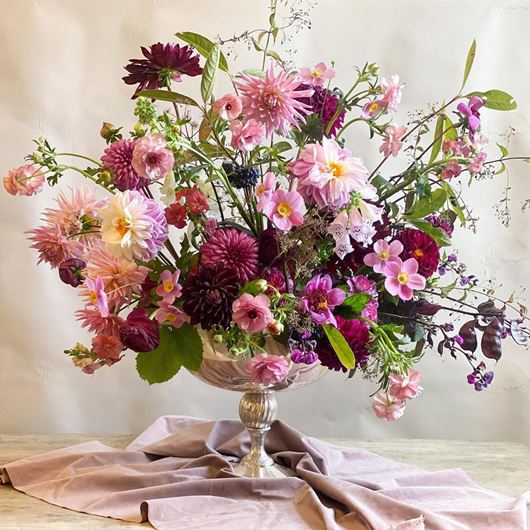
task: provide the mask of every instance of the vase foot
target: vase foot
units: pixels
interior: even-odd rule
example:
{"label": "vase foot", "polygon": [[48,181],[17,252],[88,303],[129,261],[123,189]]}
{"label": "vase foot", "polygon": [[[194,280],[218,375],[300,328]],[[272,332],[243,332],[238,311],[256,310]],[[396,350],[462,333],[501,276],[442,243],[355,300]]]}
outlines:
{"label": "vase foot", "polygon": [[289,468],[274,463],[267,466],[259,466],[249,465],[242,462],[233,467],[235,474],[242,477],[255,478],[283,478],[296,476],[296,473]]}

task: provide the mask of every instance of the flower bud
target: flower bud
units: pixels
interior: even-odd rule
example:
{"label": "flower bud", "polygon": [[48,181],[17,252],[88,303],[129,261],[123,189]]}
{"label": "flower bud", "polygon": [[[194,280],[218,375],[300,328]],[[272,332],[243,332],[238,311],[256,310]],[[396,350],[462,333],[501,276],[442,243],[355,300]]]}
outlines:
{"label": "flower bud", "polygon": [[223,342],[223,336],[220,334],[216,334],[213,336],[213,340],[214,342],[219,344]]}
{"label": "flower bud", "polygon": [[86,263],[84,260],[76,258],[71,258],[62,262],[59,266],[59,276],[61,280],[66,284],[76,287],[83,283],[85,277],[83,273]]}
{"label": "flower bud", "polygon": [[116,134],[117,130],[113,124],[104,121],[100,130],[100,135],[103,139],[108,140],[112,139],[112,137]]}
{"label": "flower bud", "polygon": [[267,325],[267,329],[271,335],[278,335],[282,333],[284,329],[284,325],[280,322],[276,320],[273,320]]}
{"label": "flower bud", "polygon": [[105,170],[100,173],[99,178],[100,181],[105,184],[110,184],[110,183],[112,180],[112,175],[110,171],[106,170]]}
{"label": "flower bud", "polygon": [[267,290],[268,286],[268,282],[264,279],[258,279],[256,283],[256,287],[259,291],[260,292],[264,292]]}

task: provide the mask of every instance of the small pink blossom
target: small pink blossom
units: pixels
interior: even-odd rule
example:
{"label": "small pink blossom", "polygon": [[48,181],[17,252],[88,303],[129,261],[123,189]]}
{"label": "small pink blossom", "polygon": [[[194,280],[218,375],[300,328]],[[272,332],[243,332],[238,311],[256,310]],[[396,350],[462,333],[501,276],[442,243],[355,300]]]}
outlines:
{"label": "small pink blossom", "polygon": [[302,68],[299,73],[299,77],[306,83],[312,85],[323,85],[326,81],[331,79],[335,77],[335,71],[333,68],[327,67],[325,63],[321,62],[311,68]]}
{"label": "small pink blossom", "polygon": [[209,236],[213,234],[217,229],[218,228],[218,224],[216,219],[212,217],[213,218],[207,218],[204,223],[204,229],[205,233]]}
{"label": "small pink blossom", "polygon": [[373,267],[375,273],[384,273],[389,262],[399,260],[399,256],[403,250],[403,246],[401,242],[397,240],[392,241],[390,244],[383,240],[378,240],[374,245],[374,252],[367,254],[364,258],[364,264]]}
{"label": "small pink blossom", "polygon": [[174,306],[169,303],[162,301],[159,305],[159,307],[154,314],[154,318],[160,323],[168,322],[170,324],[175,328],[180,328],[185,322],[189,322],[190,319],[189,316],[180,309]]}
{"label": "small pink blossom", "polygon": [[407,375],[397,374],[390,374],[389,379],[389,394],[395,401],[403,401],[415,398],[421,393],[423,389],[420,384],[421,380],[421,373],[415,370],[410,370]]}
{"label": "small pink blossom", "polygon": [[233,312],[232,317],[234,322],[244,331],[251,334],[264,332],[267,328],[268,324],[274,320],[270,307],[270,299],[264,294],[254,296],[246,292],[233,302],[232,309]]}
{"label": "small pink blossom", "polygon": [[458,140],[445,140],[442,145],[442,152],[446,154],[451,154],[455,156],[469,157],[472,152],[472,146],[464,139],[460,139]]}
{"label": "small pink blossom", "polygon": [[255,147],[260,144],[264,136],[264,130],[262,125],[254,119],[248,119],[246,122],[236,121],[231,122],[229,128],[232,133],[231,146],[245,152],[251,151]]}
{"label": "small pink blossom", "polygon": [[367,119],[367,118],[371,119],[376,117],[380,114],[385,110],[387,105],[385,101],[381,99],[376,100],[367,102],[363,107],[361,117]]}
{"label": "small pink blossom", "polygon": [[162,297],[164,303],[171,304],[173,303],[175,299],[181,296],[181,287],[178,282],[180,274],[180,270],[178,268],[173,272],[166,270],[163,271],[160,276],[160,283],[156,290],[156,294]]}
{"label": "small pink blossom", "polygon": [[372,405],[372,409],[377,417],[386,421],[393,421],[400,418],[403,414],[405,410],[405,402],[401,400],[397,400],[385,393],[380,392],[375,395]]}
{"label": "small pink blossom", "polygon": [[294,226],[297,226],[303,223],[303,217],[306,212],[306,208],[302,196],[296,191],[291,191],[287,192],[282,189],[278,189],[269,196],[264,195],[258,204],[258,208],[273,222],[275,226],[281,230],[288,231]]}
{"label": "small pink blossom", "polygon": [[247,365],[247,369],[253,381],[258,384],[265,385],[272,385],[283,381],[287,375],[289,370],[290,362],[287,357],[274,355],[258,355],[251,359]]}
{"label": "small pink blossom", "polygon": [[451,161],[445,166],[440,175],[443,180],[449,180],[460,175],[462,171],[462,167],[457,163],[453,161]]}
{"label": "small pink blossom", "polygon": [[165,177],[167,173],[173,169],[174,161],[174,157],[172,151],[168,149],[163,135],[159,133],[141,137],[136,143],[134,149],[131,163],[135,171],[141,176],[153,181],[157,181]]}
{"label": "small pink blossom", "polygon": [[221,98],[217,100],[213,103],[212,110],[218,115],[225,120],[229,120],[229,121],[237,119],[240,115],[242,111],[242,102],[240,97],[234,94],[229,93],[225,95]]}
{"label": "small pink blossom", "polygon": [[94,280],[90,278],[86,278],[84,284],[85,290],[83,294],[87,299],[88,304],[94,306],[99,312],[102,317],[108,317],[109,313],[107,295],[104,289],[104,281],[99,277]]}
{"label": "small pink blossom", "polygon": [[397,105],[401,102],[402,90],[405,86],[404,83],[401,83],[398,75],[394,75],[388,80],[382,78],[381,84],[381,88],[382,98],[390,112],[397,112]]}
{"label": "small pink blossom", "polygon": [[468,168],[470,173],[474,174],[479,173],[482,171],[484,162],[486,160],[487,156],[486,152],[482,150],[475,158],[471,160],[469,165]]}
{"label": "small pink blossom", "polygon": [[394,124],[388,125],[385,130],[385,139],[382,145],[380,146],[379,151],[387,157],[391,155],[395,157],[397,156],[403,145],[402,138],[405,134],[407,130],[407,126],[400,126]]}
{"label": "small pink blossom", "polygon": [[256,185],[255,191],[255,195],[258,203],[266,197],[270,198],[272,194],[276,187],[276,178],[273,172],[268,171],[263,177],[263,180]]}
{"label": "small pink blossom", "polygon": [[401,300],[410,300],[413,295],[413,290],[423,289],[426,285],[426,281],[424,277],[417,273],[418,269],[418,263],[415,258],[410,258],[403,262],[397,257],[396,260],[388,261],[384,273],[386,275],[385,286],[386,290],[393,296],[397,295]]}
{"label": "small pink blossom", "polygon": [[94,337],[92,341],[92,351],[97,355],[98,359],[106,361],[107,360],[112,360],[116,361],[119,360],[120,355],[124,348],[124,347],[118,336],[108,336],[99,334]]}
{"label": "small pink blossom", "polygon": [[12,195],[18,195],[32,196],[42,191],[45,181],[45,176],[39,169],[31,165],[24,165],[9,171],[7,176],[3,177],[3,182],[5,190]]}

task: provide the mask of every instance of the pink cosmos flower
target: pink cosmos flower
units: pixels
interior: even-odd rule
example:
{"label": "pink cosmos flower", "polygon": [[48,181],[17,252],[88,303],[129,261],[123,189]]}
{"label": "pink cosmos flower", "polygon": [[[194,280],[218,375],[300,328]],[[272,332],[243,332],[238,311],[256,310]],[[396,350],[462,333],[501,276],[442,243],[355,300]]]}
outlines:
{"label": "pink cosmos flower", "polygon": [[401,242],[397,240],[392,241],[390,244],[383,240],[378,240],[374,245],[374,252],[366,255],[363,260],[366,265],[373,267],[374,271],[375,272],[384,274],[389,262],[394,261],[400,261],[398,256],[400,255],[403,250],[403,246]]}
{"label": "pink cosmos flower", "polygon": [[288,373],[290,365],[290,361],[287,357],[274,355],[258,355],[251,359],[247,365],[247,369],[253,381],[258,384],[265,385],[272,385],[280,382],[284,380]]}
{"label": "pink cosmos flower", "polygon": [[397,156],[403,145],[402,138],[405,134],[407,130],[407,126],[399,126],[395,124],[391,124],[385,128],[385,139],[382,145],[380,146],[379,151],[387,157],[391,155],[395,157]]}
{"label": "pink cosmos flower", "polygon": [[383,112],[386,108],[387,104],[383,99],[378,99],[376,100],[367,102],[363,107],[361,117],[365,119],[372,119],[376,117]]}
{"label": "pink cosmos flower", "polygon": [[472,159],[468,167],[470,173],[474,174],[479,173],[482,171],[484,162],[485,161],[487,157],[487,153],[485,151],[481,151],[474,159]]}
{"label": "pink cosmos flower", "polygon": [[349,150],[341,148],[339,144],[332,139],[323,138],[322,144],[307,144],[296,161],[289,165],[293,175],[299,178],[298,191],[308,203],[316,204],[320,207],[339,208],[350,202],[351,193],[355,191],[360,192],[364,198],[374,197],[375,188],[368,183],[368,172],[359,158],[353,157]]}
{"label": "pink cosmos flower", "polygon": [[299,76],[305,83],[312,85],[323,85],[326,81],[331,79],[335,77],[335,71],[333,68],[327,67],[325,63],[321,62],[311,68],[304,68],[300,69]]}
{"label": "pink cosmos flower", "polygon": [[154,318],[161,324],[167,322],[177,329],[181,327],[185,322],[189,322],[190,317],[180,309],[174,306],[169,303],[162,301],[159,305],[159,307],[154,314]]}
{"label": "pink cosmos flower", "polygon": [[410,300],[413,295],[413,290],[423,289],[426,285],[426,281],[424,277],[417,273],[418,269],[418,263],[415,258],[410,258],[403,262],[399,257],[394,260],[388,261],[384,272],[386,276],[385,285],[386,290],[393,296],[397,295],[401,300]]}
{"label": "pink cosmos flower", "polygon": [[390,386],[389,389],[389,394],[395,401],[403,401],[415,398],[421,393],[423,389],[420,384],[421,380],[421,373],[415,370],[410,370],[407,375],[397,374],[390,374],[389,379]]}
{"label": "pink cosmos flower", "polygon": [[400,82],[398,75],[394,75],[388,80],[382,78],[381,84],[381,88],[382,98],[390,112],[397,112],[397,105],[401,102],[402,90],[405,85]]}
{"label": "pink cosmos flower", "polygon": [[163,135],[159,133],[155,133],[141,138],[137,141],[133,152],[132,165],[137,174],[148,179],[152,182],[162,179],[167,173],[173,169],[174,161],[174,157],[172,151],[168,149]]}
{"label": "pink cosmos flower", "polygon": [[265,137],[270,137],[278,128],[283,136],[288,136],[290,126],[297,128],[305,121],[305,117],[310,111],[309,105],[302,102],[300,98],[309,98],[313,93],[313,89],[299,89],[301,81],[283,69],[277,74],[271,65],[264,78],[239,73],[240,79],[235,80],[234,84],[241,95],[243,107],[243,113],[246,119],[254,119],[265,127]]}
{"label": "pink cosmos flower", "polygon": [[297,226],[303,223],[303,217],[306,212],[306,208],[302,196],[296,191],[291,191],[287,192],[282,189],[278,189],[270,195],[264,195],[258,203],[258,208],[273,222],[275,226],[281,230],[288,231],[294,226]]}
{"label": "pink cosmos flower", "polygon": [[265,197],[271,198],[272,193],[276,187],[276,179],[275,174],[269,171],[263,177],[262,182],[259,182],[255,188],[255,195],[259,205],[260,201],[263,201]]}
{"label": "pink cosmos flower", "polygon": [[174,272],[167,270],[163,271],[160,276],[160,285],[156,289],[155,293],[163,298],[162,303],[171,304],[175,301],[175,299],[181,296],[181,286],[178,282],[180,274],[180,269],[177,268]]}
{"label": "pink cosmos flower", "polygon": [[405,410],[405,401],[397,400],[385,393],[380,392],[375,395],[372,408],[377,417],[386,421],[393,421],[400,418],[403,414]]}
{"label": "pink cosmos flower", "polygon": [[440,175],[443,180],[449,180],[460,175],[462,171],[462,167],[457,163],[453,161],[451,161],[445,166]]}
{"label": "pink cosmos flower", "polygon": [[336,319],[332,312],[333,308],[341,304],[344,300],[346,296],[345,292],[339,288],[332,288],[332,278],[327,274],[321,275],[319,274],[312,278],[306,285],[302,293],[300,300],[302,308],[309,313],[315,322],[319,324],[328,323],[337,326]]}
{"label": "pink cosmos flower", "polygon": [[96,335],[92,341],[92,351],[97,355],[98,359],[106,361],[107,360],[112,360],[116,361],[119,360],[120,355],[124,348],[124,347],[119,337],[115,336]]}
{"label": "pink cosmos flower", "polygon": [[248,152],[261,143],[264,133],[262,125],[253,119],[249,119],[244,122],[239,121],[239,120],[231,122],[229,128],[232,133],[231,146],[242,151]]}
{"label": "pink cosmos flower", "polygon": [[3,177],[3,182],[5,190],[12,195],[18,195],[32,196],[43,190],[45,182],[45,176],[37,167],[27,164],[9,171],[7,176]]}
{"label": "pink cosmos flower", "polygon": [[268,324],[274,320],[270,307],[270,299],[264,294],[254,296],[246,292],[233,302],[232,309],[233,312],[232,317],[234,322],[244,331],[248,333],[263,333],[267,328]]}
{"label": "pink cosmos flower", "polygon": [[84,288],[82,294],[87,300],[88,304],[94,306],[98,310],[102,317],[108,317],[109,315],[107,296],[104,289],[104,283],[101,278],[97,278],[93,281],[90,277],[85,279]]}
{"label": "pink cosmos flower", "polygon": [[240,115],[242,111],[242,102],[240,97],[234,94],[229,93],[225,95],[221,98],[215,101],[212,106],[212,110],[218,115],[225,120],[231,121],[237,119]]}

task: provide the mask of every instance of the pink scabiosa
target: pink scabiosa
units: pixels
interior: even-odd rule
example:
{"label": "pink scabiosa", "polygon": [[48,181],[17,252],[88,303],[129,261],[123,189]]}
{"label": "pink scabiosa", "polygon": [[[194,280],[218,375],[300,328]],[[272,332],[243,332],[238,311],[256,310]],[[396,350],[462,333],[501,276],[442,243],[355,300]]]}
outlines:
{"label": "pink scabiosa", "polygon": [[244,283],[252,279],[256,276],[258,269],[258,244],[255,238],[245,233],[233,228],[219,228],[209,236],[206,242],[200,247],[199,252],[201,264],[210,267],[214,266],[219,263],[226,268],[232,268],[236,274],[239,281]]}
{"label": "pink scabiosa", "polygon": [[378,305],[379,307],[377,289],[375,281],[371,280],[367,277],[363,275],[356,275],[358,276],[353,276],[349,279],[347,281],[351,293],[365,293],[371,296],[361,313],[361,317],[376,322],[378,321]]}
{"label": "pink scabiosa", "polygon": [[282,189],[278,189],[269,196],[265,196],[258,202],[258,209],[263,212],[274,225],[279,229],[284,231],[288,231],[294,226],[302,225],[306,209],[303,198],[297,191],[291,191],[287,192]]}
{"label": "pink scabiosa", "polygon": [[36,167],[32,165],[23,165],[8,172],[7,176],[3,177],[3,182],[5,190],[12,195],[19,195],[32,196],[42,191],[45,183],[45,175]]}
{"label": "pink scabiosa", "polygon": [[255,296],[249,293],[245,293],[235,300],[232,306],[232,318],[236,325],[248,334],[257,333],[261,333],[265,331],[270,323],[274,320],[270,307],[270,302],[269,297],[263,294]]}
{"label": "pink scabiosa", "polygon": [[163,211],[156,201],[147,198],[137,191],[127,191],[118,193],[109,199],[105,206],[99,210],[102,238],[109,252],[119,257],[130,259],[148,260],[155,256],[163,245],[168,235],[167,222]]}
{"label": "pink scabiosa", "polygon": [[397,240],[389,243],[381,239],[374,243],[374,252],[366,254],[363,260],[364,264],[374,268],[374,272],[380,273],[384,273],[388,264],[392,261],[397,261],[404,248],[402,243]]}
{"label": "pink scabiosa", "polygon": [[248,361],[247,369],[254,383],[266,386],[276,384],[284,380],[289,372],[290,362],[288,358],[284,356],[270,355],[258,355]]}
{"label": "pink scabiosa", "polygon": [[80,321],[82,327],[87,329],[90,333],[101,334],[107,336],[120,336],[120,332],[125,322],[124,319],[116,315],[111,314],[106,317],[102,316],[99,310],[91,308],[85,308],[75,312],[76,319]]}
{"label": "pink scabiosa", "polygon": [[108,317],[109,315],[107,296],[104,289],[104,284],[100,277],[93,280],[90,278],[85,278],[84,288],[81,292],[87,303],[87,305],[95,307],[100,313],[102,317]]}
{"label": "pink scabiosa", "polygon": [[120,359],[120,355],[124,348],[124,347],[120,339],[116,336],[96,335],[92,340],[92,350],[100,360],[106,361],[110,360],[116,362]]}
{"label": "pink scabiosa", "polygon": [[312,68],[304,67],[306,68],[301,68],[298,75],[304,82],[313,85],[322,85],[328,80],[332,80],[335,76],[335,70],[327,66],[324,62],[320,62]]}
{"label": "pink scabiosa", "polygon": [[160,284],[156,289],[156,294],[162,298],[164,303],[171,304],[175,301],[175,299],[181,296],[181,287],[178,282],[180,275],[180,271],[178,268],[173,272],[166,270],[163,271],[160,276]]}
{"label": "pink scabiosa", "polygon": [[264,133],[262,125],[254,119],[249,119],[243,122],[239,120],[231,122],[229,127],[231,134],[232,132],[231,146],[242,151],[247,152],[251,151],[255,147],[260,144],[263,139]]}
{"label": "pink scabiosa", "polygon": [[404,260],[409,258],[413,258],[418,262],[418,273],[427,278],[433,275],[437,270],[440,258],[439,247],[431,236],[419,230],[411,228],[403,229],[397,236],[397,240],[403,245],[403,250],[400,257]]}
{"label": "pink scabiosa", "polygon": [[413,291],[425,288],[426,282],[424,277],[417,273],[418,269],[418,263],[413,257],[403,262],[398,257],[397,260],[388,262],[384,272],[386,277],[385,284],[386,289],[392,296],[397,296],[402,300],[410,300],[413,296]]}
{"label": "pink scabiosa", "polygon": [[333,308],[341,304],[345,298],[345,292],[339,288],[332,288],[332,280],[330,276],[326,274],[322,275],[319,274],[312,278],[306,285],[300,297],[301,306],[305,311],[309,313],[314,321],[319,324],[328,323],[336,326],[336,319],[332,312]]}
{"label": "pink scabiosa", "polygon": [[143,59],[131,59],[129,63],[125,68],[128,73],[122,80],[129,85],[138,85],[132,98],[137,98],[139,92],[146,89],[155,89],[169,85],[170,80],[181,81],[182,75],[195,76],[202,74],[202,69],[199,65],[199,55],[195,53],[192,47],[171,43],[164,44],[158,43],[152,45],[148,48],[142,47]]}
{"label": "pink scabiosa", "polygon": [[124,346],[136,352],[146,352],[154,350],[158,347],[160,340],[160,335],[159,324],[155,319],[150,319],[146,308],[135,308],[128,316],[123,326],[120,331],[120,337]]}
{"label": "pink scabiosa", "polygon": [[112,171],[113,175],[112,183],[121,191],[132,190],[136,190],[146,186],[150,183],[150,180],[139,175],[133,167],[132,162],[134,149],[136,145],[136,141],[132,139],[122,139],[114,142],[107,148],[105,149],[104,154],[101,158],[104,169]]}
{"label": "pink scabiosa", "polygon": [[165,177],[173,168],[175,160],[172,151],[168,149],[165,139],[159,132],[151,135],[145,136],[137,140],[133,151],[132,164],[135,171],[141,176],[149,180],[150,182],[157,181]]}
{"label": "pink scabiosa", "polygon": [[298,127],[298,121],[304,121],[305,116],[310,110],[309,106],[301,102],[299,98],[309,97],[313,94],[313,89],[298,90],[301,83],[296,77],[283,70],[276,74],[271,64],[264,78],[240,73],[240,79],[236,79],[234,83],[241,96],[243,107],[243,113],[246,119],[254,119],[265,127],[265,136],[270,137],[277,128],[284,136],[288,136],[290,127]]}
{"label": "pink scabiosa", "polygon": [[237,119],[241,114],[243,106],[242,102],[240,97],[234,94],[229,93],[218,99],[214,102],[212,106],[212,110],[219,116],[225,120],[229,121]]}
{"label": "pink scabiosa", "polygon": [[383,154],[387,157],[391,155],[395,157],[397,156],[403,145],[402,139],[407,131],[407,126],[399,126],[395,124],[391,124],[386,127],[385,131],[385,135],[383,144],[379,147],[379,152]]}
{"label": "pink scabiosa", "polygon": [[389,395],[397,401],[403,401],[413,399],[417,397],[421,393],[423,389],[420,384],[421,380],[421,373],[415,370],[410,370],[407,375],[391,373],[389,377]]}
{"label": "pink scabiosa", "polygon": [[394,75],[388,80],[382,77],[381,86],[382,100],[384,101],[388,110],[393,113],[397,112],[397,105],[401,102],[402,92],[403,87],[404,88],[405,84],[401,82],[398,75]]}
{"label": "pink scabiosa", "polygon": [[373,188],[368,182],[368,172],[360,159],[352,156],[350,151],[342,148],[333,140],[324,137],[322,144],[307,144],[297,159],[290,166],[292,173],[299,179],[297,188],[301,195],[308,203],[317,205],[322,208],[333,208],[337,209],[349,203],[351,193],[355,191],[361,192],[367,188]]}
{"label": "pink scabiosa", "polygon": [[185,314],[182,310],[166,302],[161,302],[158,309],[154,312],[154,317],[160,324],[165,323],[169,323],[175,328],[180,328],[184,323],[189,322],[190,318],[189,316]]}
{"label": "pink scabiosa", "polygon": [[403,416],[405,409],[405,402],[401,400],[397,400],[386,393],[378,392],[374,397],[372,408],[377,417],[386,421],[394,421]]}

